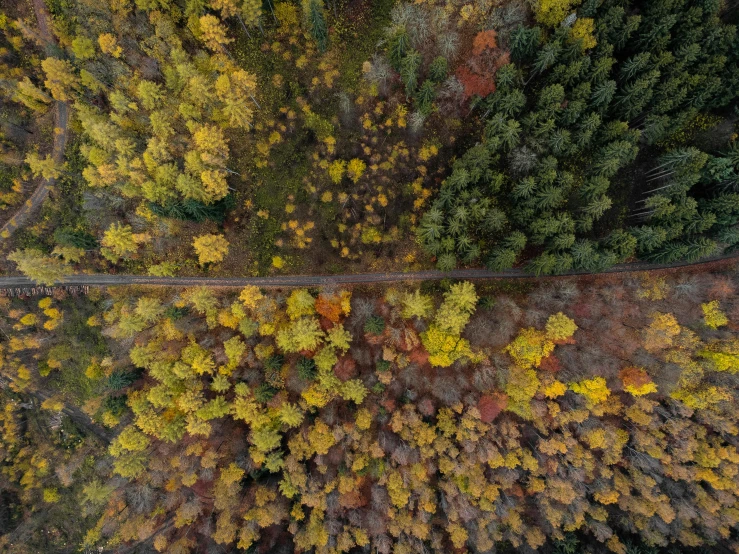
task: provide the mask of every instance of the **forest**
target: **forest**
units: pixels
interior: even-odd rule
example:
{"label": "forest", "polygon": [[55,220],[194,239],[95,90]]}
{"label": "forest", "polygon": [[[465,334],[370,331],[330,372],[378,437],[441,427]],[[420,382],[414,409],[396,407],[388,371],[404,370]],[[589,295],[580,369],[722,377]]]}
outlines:
{"label": "forest", "polygon": [[[597,271],[635,260],[665,264],[730,255],[739,243],[739,155],[736,134],[739,46],[733,8],[722,0],[581,0],[425,0],[420,2],[325,0],[154,0],[41,2],[28,0],[6,8],[0,22],[3,156],[0,190],[0,270],[48,284],[79,271],[160,276],[229,276],[486,267],[499,272],[516,266],[534,275]],[[41,187],[49,188],[47,202],[35,199]],[[24,214],[24,201],[39,213]]]}
{"label": "forest", "polygon": [[0,552],[11,554],[340,554],[601,554],[739,554],[739,12],[729,0],[5,0],[0,8]]}
{"label": "forest", "polygon": [[739,274],[730,266],[714,272],[648,273],[543,282],[449,282],[349,289],[266,291],[253,286],[235,290],[117,287],[75,296],[61,289],[39,299],[2,298],[2,402],[0,544],[8,553],[77,552],[64,546],[119,552],[537,552],[737,552],[739,455],[737,437]]}

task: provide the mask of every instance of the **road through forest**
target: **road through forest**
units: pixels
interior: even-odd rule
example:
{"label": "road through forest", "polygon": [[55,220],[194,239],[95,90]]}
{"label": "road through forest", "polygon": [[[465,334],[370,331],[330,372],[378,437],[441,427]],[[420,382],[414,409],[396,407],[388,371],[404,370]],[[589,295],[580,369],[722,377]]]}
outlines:
{"label": "road through forest", "polygon": [[[110,286],[130,285],[240,287],[252,285],[268,288],[280,288],[380,283],[450,279],[482,280],[487,279],[520,279],[536,277],[519,268],[498,272],[482,269],[457,269],[446,272],[434,270],[326,275],[303,275],[256,277],[158,277],[133,275],[89,274],[77,274],[66,277],[59,285]],[[0,240],[19,228],[44,201],[57,179],[44,179],[24,205],[0,230]],[[640,262],[618,265],[596,274],[603,274],[670,269],[703,264],[739,257],[739,251],[693,263],[681,262],[669,264],[659,264]],[[56,101],[55,127],[62,131],[55,135],[52,156],[57,163],[63,162],[68,132],[69,107],[67,103]],[[47,51],[57,44],[51,28],[50,16],[42,0],[33,0],[41,37],[46,43]],[[0,289],[35,286],[32,281],[24,277],[0,277]],[[594,275],[585,271],[565,273],[559,276]]]}
{"label": "road through forest", "polygon": [[[18,211],[0,228],[0,241],[7,239],[20,227],[26,223],[30,217],[42,204],[49,194],[56,182],[56,178],[46,179],[41,178],[39,185]],[[57,164],[63,163],[66,144],[68,135],[69,105],[65,102],[55,101],[55,117],[54,126],[55,130],[53,146],[51,156]],[[41,0],[34,0],[33,5],[37,20],[40,35],[48,54],[56,45],[56,39],[52,33],[48,11]],[[57,134],[56,129],[61,131]]]}
{"label": "road through forest", "polygon": [[[536,276],[521,269],[512,269],[500,272],[496,272],[484,269],[459,269],[446,272],[435,270],[325,275],[304,275],[253,277],[159,277],[132,275],[82,274],[70,275],[58,284],[73,286],[119,286],[126,285],[181,286],[241,287],[252,285],[267,288],[281,288],[403,282],[450,279],[480,280],[493,279],[530,279]],[[661,264],[638,262],[617,265],[599,273],[571,272],[552,277],[580,276],[661,270],[705,265],[721,261],[739,258],[739,251],[695,262],[680,262],[669,264]],[[0,277],[0,289],[26,288],[35,286],[33,282],[24,276]]]}

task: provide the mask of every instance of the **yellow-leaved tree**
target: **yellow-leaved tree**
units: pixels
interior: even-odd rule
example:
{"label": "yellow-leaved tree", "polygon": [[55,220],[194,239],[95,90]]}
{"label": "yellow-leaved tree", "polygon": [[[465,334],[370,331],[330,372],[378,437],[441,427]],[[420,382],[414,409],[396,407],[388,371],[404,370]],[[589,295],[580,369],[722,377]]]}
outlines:
{"label": "yellow-leaved tree", "polygon": [[714,329],[728,324],[729,322],[728,318],[720,308],[720,304],[718,300],[715,300],[708,303],[701,304],[701,306],[704,316],[704,321],[707,327]]}
{"label": "yellow-leaved tree", "polygon": [[[466,339],[461,338],[460,335],[475,309],[478,299],[473,283],[463,282],[451,286],[450,290],[444,296],[444,301],[437,312],[434,321],[425,332],[421,334],[422,342],[429,354],[429,361],[433,366],[446,367],[463,357],[472,355],[469,343]],[[413,302],[416,306],[412,313],[422,313],[426,305],[419,297],[419,302]]]}
{"label": "yellow-leaved tree", "polygon": [[145,234],[138,234],[134,233],[131,226],[127,225],[122,225],[115,221],[105,232],[101,243],[103,247],[100,252],[110,260],[116,262],[118,258],[132,256],[138,249],[139,245],[149,239],[149,235]]}
{"label": "yellow-leaved tree", "polygon": [[65,262],[58,257],[45,255],[42,251],[35,249],[25,249],[23,250],[16,250],[8,255],[7,259],[16,263],[19,270],[30,279],[39,284],[52,285],[58,281],[63,281],[64,277],[71,272],[71,267]]}
{"label": "yellow-leaved tree", "polygon": [[229,249],[229,243],[223,235],[209,234],[205,234],[195,238],[192,244],[198,257],[199,265],[204,265],[210,263],[217,263],[223,260],[228,253]]}

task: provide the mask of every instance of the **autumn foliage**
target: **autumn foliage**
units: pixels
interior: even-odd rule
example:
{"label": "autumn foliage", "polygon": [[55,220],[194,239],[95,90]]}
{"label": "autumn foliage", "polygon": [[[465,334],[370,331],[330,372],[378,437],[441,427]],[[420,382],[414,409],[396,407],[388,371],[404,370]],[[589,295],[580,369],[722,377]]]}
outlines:
{"label": "autumn foliage", "polygon": [[619,375],[625,390],[635,396],[639,396],[657,391],[657,387],[653,382],[646,371],[642,368],[632,366],[622,369]]}
{"label": "autumn foliage", "polygon": [[[117,540],[130,545],[153,533],[160,552],[197,552],[212,544],[227,548],[277,550],[289,543],[298,551],[349,552],[365,545],[386,554],[427,539],[435,551],[485,551],[506,540],[520,550],[537,549],[572,532],[602,551],[620,552],[636,534],[647,544],[694,544],[691,532],[731,537],[739,468],[739,452],[730,440],[737,422],[732,377],[739,373],[739,341],[729,331],[719,336],[703,322],[701,306],[711,300],[704,295],[670,304],[670,283],[658,300],[646,300],[634,284],[614,291],[561,292],[497,299],[492,309],[478,309],[478,290],[470,283],[452,284],[441,296],[389,288],[383,296],[295,289],[283,294],[246,286],[239,294],[194,287],[180,292],[110,290],[97,313],[82,323],[109,340],[113,349],[104,357],[92,357],[83,374],[88,386],[124,391],[123,407],[110,395],[85,405],[91,429],[110,429],[96,455],[111,462],[85,470],[101,474],[74,473],[73,456],[42,448],[37,455],[20,446],[37,427],[20,425],[20,407],[0,393],[4,476],[47,509],[79,498],[90,514],[78,543],[95,548]],[[17,396],[43,386],[75,358],[59,342],[78,321],[68,302],[45,298],[36,304],[1,298],[2,324],[12,335],[0,344],[1,374]],[[60,393],[39,405],[44,412],[71,411],[75,399]],[[582,295],[593,314],[573,317],[571,295]],[[488,334],[509,325],[508,340],[490,347]],[[45,375],[32,374],[26,362],[30,354],[43,364]],[[687,521],[680,516],[685,503],[701,508]],[[76,478],[86,484],[78,494],[73,485]],[[122,371],[133,364],[138,370],[129,376]],[[47,468],[66,459],[54,473]],[[671,389],[657,390],[669,378]],[[160,505],[146,499],[169,499]]]}
{"label": "autumn foliage", "polygon": [[471,55],[467,57],[465,63],[458,67],[455,74],[464,87],[464,98],[470,98],[475,95],[483,97],[493,93],[496,89],[494,76],[496,71],[510,61],[509,53],[498,47],[496,30],[486,30],[475,35],[472,46]]}
{"label": "autumn foliage", "polygon": [[491,395],[482,395],[478,403],[477,407],[480,413],[480,418],[483,423],[491,423],[507,406],[507,396],[502,393],[495,393]]}

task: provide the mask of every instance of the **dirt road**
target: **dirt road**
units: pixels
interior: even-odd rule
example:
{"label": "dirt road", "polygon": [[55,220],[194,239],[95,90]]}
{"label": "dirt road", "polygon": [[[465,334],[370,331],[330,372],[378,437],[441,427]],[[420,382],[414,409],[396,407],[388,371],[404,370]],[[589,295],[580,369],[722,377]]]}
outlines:
{"label": "dirt road", "polygon": [[[495,279],[528,279],[536,277],[520,269],[515,269],[499,272],[490,271],[485,269],[459,269],[447,272],[432,270],[409,272],[368,273],[327,275],[306,275],[254,277],[157,277],[133,275],[81,274],[70,275],[58,284],[65,285],[110,286],[131,285],[176,286],[244,287],[250,284],[266,288],[283,288],[400,282],[451,279],[480,280]],[[682,262],[671,264],[654,264],[641,262],[617,265],[603,272],[594,274],[585,272],[570,272],[560,276],[595,275],[604,275],[616,273],[662,270],[705,265],[724,260],[739,258],[739,251],[734,253],[708,259],[694,263]],[[25,288],[34,287],[34,283],[25,277],[0,277],[0,289]]]}

